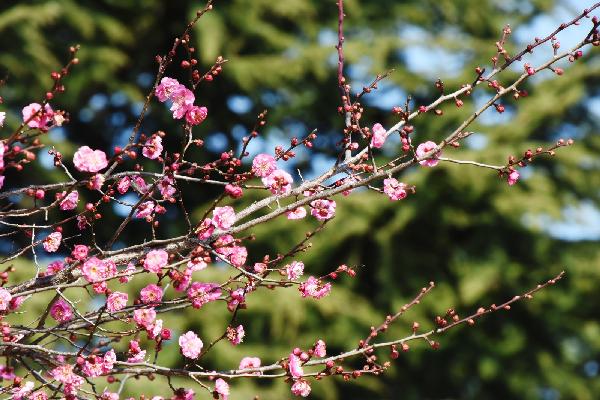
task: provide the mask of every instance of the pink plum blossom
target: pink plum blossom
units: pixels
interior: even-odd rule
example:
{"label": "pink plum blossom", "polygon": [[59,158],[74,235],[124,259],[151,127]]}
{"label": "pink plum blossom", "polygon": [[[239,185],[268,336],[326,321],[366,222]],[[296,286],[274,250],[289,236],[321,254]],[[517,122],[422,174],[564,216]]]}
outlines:
{"label": "pink plum blossom", "polygon": [[89,250],[89,246],[79,244],[74,246],[74,248],[71,253],[72,257],[79,261],[82,261],[86,259],[88,255]]}
{"label": "pink plum blossom", "polygon": [[243,191],[241,187],[236,185],[228,184],[225,187],[225,193],[232,198],[236,199],[242,197],[243,195]]}
{"label": "pink plum blossom", "polygon": [[146,256],[144,262],[144,269],[150,272],[156,273],[160,273],[163,268],[168,264],[168,253],[161,249],[156,250],[151,250]]}
{"label": "pink plum blossom", "polygon": [[[240,361],[239,368],[240,370],[249,369],[253,369],[258,368],[261,366],[261,362],[260,358],[256,357],[245,357]],[[260,374],[260,372],[256,372],[255,374]]]}
{"label": "pink plum blossom", "polygon": [[6,112],[0,112],[0,127],[3,127],[4,126],[4,122],[6,117]]}
{"label": "pink plum blossom", "polygon": [[241,343],[242,342],[245,335],[245,331],[243,325],[240,325],[235,328],[229,327],[227,327],[227,338],[231,343],[231,344],[235,346]]}
{"label": "pink plum blossom", "polygon": [[47,266],[46,273],[48,275],[52,275],[64,269],[64,262],[59,260],[57,260],[52,262]]}
{"label": "pink plum blossom", "polygon": [[221,296],[222,292],[219,284],[213,283],[193,282],[187,292],[188,297],[192,303],[192,306],[197,309],[202,307],[205,304],[217,300]]}
{"label": "pink plum blossom", "polygon": [[146,350],[141,350],[141,351],[132,356],[127,358],[127,362],[131,363],[135,363],[144,362],[144,361],[146,354]]}
{"label": "pink plum blossom", "polygon": [[99,174],[95,174],[92,178],[90,178],[88,185],[90,189],[95,190],[100,190],[102,187],[105,181],[105,177],[103,175],[98,173]]}
{"label": "pink plum blossom", "polygon": [[155,203],[152,201],[148,201],[144,202],[137,208],[135,216],[137,218],[145,218],[151,215],[155,210]]}
{"label": "pink plum blossom", "polygon": [[264,273],[267,269],[267,265],[263,263],[255,263],[253,267],[253,270],[258,274],[260,274]]}
{"label": "pink plum blossom", "polygon": [[248,255],[247,250],[244,246],[225,246],[217,248],[216,252],[219,254],[232,265],[239,268],[244,265]]}
{"label": "pink plum blossom", "polygon": [[128,299],[128,294],[126,293],[116,291],[112,293],[107,297],[106,305],[108,312],[114,312],[119,311],[126,307]]}
{"label": "pink plum blossom", "polygon": [[285,171],[280,169],[277,169],[267,176],[262,178],[262,181],[265,187],[269,188],[272,194],[283,195],[289,193],[291,190],[291,184],[293,183],[293,179],[291,175]]}
{"label": "pink plum blossom", "polygon": [[163,295],[163,291],[158,285],[154,284],[149,284],[140,291],[140,298],[142,302],[147,304],[158,303],[162,299]]}
{"label": "pink plum blossom", "polygon": [[74,366],[70,364],[64,363],[50,371],[50,375],[56,380],[64,385],[65,385],[65,391],[68,393],[75,394],[78,388],[82,386],[84,382],[83,378],[73,372]]}
{"label": "pink plum blossom", "polygon": [[193,104],[195,100],[195,97],[193,93],[183,85],[180,85],[175,88],[170,97],[173,103],[170,109],[173,113],[173,119],[179,119],[183,118],[186,114],[188,110]]}
{"label": "pink plum blossom", "polygon": [[82,270],[83,276],[88,282],[97,283],[115,276],[117,274],[117,270],[115,265],[113,261],[107,260],[101,260],[96,257],[92,257],[83,263]]}
{"label": "pink plum blossom", "polygon": [[148,308],[146,309],[138,309],[134,310],[134,320],[136,324],[149,330],[153,325],[156,319],[156,311],[152,308]]}
{"label": "pink plum blossom", "polygon": [[53,303],[50,309],[50,314],[57,322],[62,323],[71,320],[73,316],[73,312],[71,307],[65,300],[61,298]]}
{"label": "pink plum blossom", "polygon": [[186,357],[192,359],[197,359],[199,356],[203,347],[203,343],[194,332],[189,331],[184,334],[180,336],[178,342],[181,348],[181,353]]}
{"label": "pink plum blossom", "polygon": [[386,130],[381,124],[377,123],[373,126],[372,131],[371,146],[377,148],[381,148],[383,145],[386,139]]}
{"label": "pink plum blossom", "polygon": [[191,106],[187,110],[185,116],[187,122],[191,125],[198,125],[203,122],[206,118],[208,112],[206,107]]}
{"label": "pink plum blossom", "polygon": [[[40,112],[42,108],[41,104],[36,103],[32,103],[27,106],[25,106],[22,110],[23,121],[26,122],[29,127],[33,128],[46,129],[47,124],[50,122],[54,114],[54,112],[49,104],[44,105],[44,110]],[[34,118],[34,116],[37,112],[37,114]]]}
{"label": "pink plum blossom", "polygon": [[311,209],[311,215],[320,220],[327,220],[333,218],[335,214],[336,202],[332,200],[322,199],[318,199],[320,200],[315,200],[310,203]]}
{"label": "pink plum blossom", "polygon": [[131,183],[131,178],[128,176],[124,176],[126,177],[121,178],[118,183],[117,185],[117,189],[120,194],[124,194],[129,190]]}
{"label": "pink plum blossom", "polygon": [[44,239],[43,244],[45,251],[50,252],[56,252],[60,246],[62,239],[62,234],[61,232],[55,231],[50,234]]}
{"label": "pink plum blossom", "polygon": [[110,392],[107,390],[105,390],[100,397],[100,400],[119,400],[119,395],[118,393]]}
{"label": "pink plum blossom", "polygon": [[199,258],[198,259],[194,259],[190,260],[187,264],[187,268],[192,272],[200,271],[206,269],[208,265],[205,261]]}
{"label": "pink plum blossom", "polygon": [[167,199],[173,196],[176,192],[175,186],[171,186],[174,184],[174,179],[170,176],[166,176],[158,183],[158,188],[163,198]]}
{"label": "pink plum blossom", "polygon": [[214,233],[215,227],[212,220],[209,218],[205,218],[200,225],[197,230],[198,238],[200,240],[205,240],[209,238]]}
{"label": "pink plum blossom", "polygon": [[311,391],[311,387],[307,381],[303,379],[300,379],[295,381],[291,388],[291,391],[294,395],[304,397],[308,397]]}
{"label": "pink plum blossom", "polygon": [[235,212],[233,208],[229,206],[222,207],[216,207],[213,211],[213,216],[212,221],[215,226],[220,229],[225,230],[229,228],[234,224],[236,219]]}
{"label": "pink plum blossom", "polygon": [[507,181],[510,186],[514,185],[518,180],[520,176],[519,172],[517,170],[512,170],[509,174],[508,176],[508,180]]}
{"label": "pink plum blossom", "polygon": [[28,399],[31,400],[46,400],[48,399],[48,395],[42,390],[37,390],[29,395]]}
{"label": "pink plum blossom", "polygon": [[326,344],[323,340],[319,339],[315,344],[314,348],[314,352],[315,356],[320,357],[322,357],[321,358],[326,356]]}
{"label": "pink plum blossom", "polygon": [[95,173],[107,167],[108,165],[108,161],[105,153],[101,150],[94,150],[87,146],[81,146],[77,151],[74,156],[73,161],[76,169],[80,171],[85,172]]}
{"label": "pink plum blossom", "polygon": [[216,392],[220,395],[222,400],[227,400],[230,393],[229,385],[223,380],[223,379],[219,378],[215,381],[215,392]]}
{"label": "pink plum blossom", "polygon": [[159,101],[164,102],[172,97],[174,92],[181,84],[175,79],[167,77],[162,77],[160,84],[156,87],[155,92],[156,96],[158,97]]}
{"label": "pink plum blossom", "polygon": [[318,279],[312,276],[310,276],[307,280],[300,285],[299,290],[301,293],[302,297],[312,297],[316,299],[319,299],[326,296],[330,293],[331,289],[331,283],[324,284]]}
{"label": "pink plum blossom", "polygon": [[75,209],[79,200],[79,196],[77,191],[75,190],[74,190],[67,195],[65,190],[62,193],[62,199],[60,203],[60,209],[64,211],[69,210]]}
{"label": "pink plum blossom", "polygon": [[[418,145],[416,152],[417,157],[421,158],[422,157],[429,152],[433,150],[437,147],[436,143],[432,141],[428,141]],[[419,161],[420,164],[428,167],[432,167],[436,166],[439,162],[439,156],[441,155],[441,151],[437,153],[431,158]]]}
{"label": "pink plum blossom", "polygon": [[158,158],[161,154],[163,150],[162,139],[159,135],[154,135],[145,141],[142,151],[142,154],[146,157],[150,159],[154,159]]}
{"label": "pink plum blossom", "polygon": [[161,333],[163,328],[163,320],[161,319],[157,319],[151,326],[147,328],[147,332],[150,339],[155,339],[160,336]]}
{"label": "pink plum blossom", "polygon": [[277,169],[276,162],[275,158],[273,156],[266,154],[258,154],[253,160],[252,166],[252,170],[254,174],[258,177],[262,177],[262,178],[266,177],[272,173]]}
{"label": "pink plum blossom", "polygon": [[291,353],[288,360],[289,366],[289,371],[291,375],[294,379],[300,378],[305,374],[301,365],[301,361],[299,357],[293,353]]}
{"label": "pink plum blossom", "polygon": [[143,178],[139,175],[136,175],[132,177],[132,182],[134,189],[143,194],[147,193],[149,189],[148,185],[147,184]]}
{"label": "pink plum blossom", "polygon": [[286,212],[287,219],[291,220],[295,220],[304,218],[305,217],[307,213],[305,208],[303,207],[298,207],[294,209]]}
{"label": "pink plum blossom", "polygon": [[0,311],[4,311],[8,309],[11,301],[12,300],[12,296],[9,291],[3,288],[0,288]]}
{"label": "pink plum blossom", "polygon": [[77,222],[77,226],[79,230],[85,230],[90,224],[86,216],[84,215],[78,215],[76,218]]}
{"label": "pink plum blossom", "polygon": [[407,193],[406,188],[406,184],[399,182],[397,179],[389,177],[383,181],[384,185],[383,189],[385,194],[392,200],[401,200],[407,197]]}
{"label": "pink plum blossom", "polygon": [[304,264],[298,261],[294,261],[290,264],[286,265],[286,271],[288,279],[293,280],[294,280],[301,276],[304,272]]}
{"label": "pink plum blossom", "polygon": [[30,394],[35,386],[35,384],[31,381],[27,381],[24,385],[18,386],[13,387],[11,390],[12,395],[11,399],[14,400],[21,400],[29,397],[28,395]]}

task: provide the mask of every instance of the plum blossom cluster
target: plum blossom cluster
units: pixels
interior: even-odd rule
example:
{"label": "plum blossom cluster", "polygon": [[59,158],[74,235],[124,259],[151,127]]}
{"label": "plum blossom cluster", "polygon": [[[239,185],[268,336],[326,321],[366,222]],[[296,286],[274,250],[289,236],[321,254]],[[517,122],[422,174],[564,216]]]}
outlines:
{"label": "plum blossom cluster", "polygon": [[[63,183],[29,185],[0,194],[0,217],[12,231],[5,235],[21,247],[0,262],[8,265],[0,274],[0,354],[9,360],[0,367],[0,381],[9,383],[0,390],[15,400],[35,400],[88,398],[118,400],[133,381],[165,377],[171,400],[195,400],[200,390],[216,399],[227,400],[235,388],[232,378],[286,379],[294,396],[308,397],[316,381],[336,375],[346,380],[384,373],[392,361],[378,362],[374,352],[387,349],[392,360],[398,357],[398,348],[408,352],[407,341],[420,340],[435,348],[440,346],[433,338],[445,331],[511,305],[560,280],[563,273],[498,306],[483,307],[462,319],[455,311],[435,318],[436,329],[421,332],[416,321],[408,336],[388,342],[378,336],[434,287],[433,283],[361,340],[359,346],[328,357],[326,341],[319,339],[308,349],[297,348],[263,361],[251,353],[252,321],[241,323],[239,318],[252,303],[247,299],[257,291],[271,292],[290,287],[303,302],[322,301],[333,292],[335,280],[356,277],[356,268],[342,264],[320,275],[310,263],[301,261],[301,254],[311,249],[310,241],[335,217],[344,197],[363,187],[393,201],[403,200],[416,191],[401,175],[410,168],[435,167],[447,161],[493,169],[512,187],[520,180],[519,170],[543,155],[554,155],[555,150],[573,143],[562,139],[552,146],[525,151],[520,157],[510,156],[506,165],[490,165],[473,161],[444,158],[470,134],[466,130],[472,119],[444,138],[440,132],[425,132],[437,141],[425,140],[410,122],[415,118],[424,118],[428,113],[440,116],[442,104],[452,99],[458,108],[466,105],[461,99],[483,85],[494,90],[492,100],[474,111],[474,119],[493,104],[498,113],[504,109],[499,99],[508,94],[520,94],[523,81],[564,57],[572,63],[583,56],[582,47],[600,41],[597,19],[592,19],[593,30],[578,46],[562,54],[553,52],[548,63],[537,67],[527,64],[521,77],[510,86],[502,87],[496,76],[504,69],[476,70],[476,80],[446,95],[441,81],[435,82],[442,95],[430,104],[394,107],[392,113],[399,121],[387,130],[381,123],[363,127],[362,95],[374,90],[383,75],[354,97],[343,74],[343,0],[339,0],[338,82],[344,126],[335,163],[316,178],[296,182],[283,164],[295,157],[294,149],[301,144],[312,152],[315,130],[301,139],[291,138],[288,149],[278,145],[270,156],[266,150],[251,157],[247,145],[266,123],[264,111],[251,134],[242,141],[242,151],[227,150],[211,162],[201,162],[186,150],[193,143],[202,148],[202,140],[192,140],[192,133],[207,117],[207,108],[195,105],[195,92],[200,84],[210,84],[219,74],[225,61],[221,56],[205,74],[200,73],[190,34],[195,23],[213,7],[210,0],[165,55],[157,57],[159,68],[156,81],[143,108],[147,110],[153,98],[169,105],[173,119],[184,121],[185,138],[178,132],[157,131],[148,135],[141,133],[145,112],[141,116],[128,144],[109,153],[83,145],[74,152],[71,164],[56,149],[49,149],[58,173],[66,176]],[[4,171],[10,167],[20,171],[36,158],[35,151],[44,146],[38,137],[68,121],[65,112],[52,109],[47,101],[64,90],[64,80],[77,60],[74,47],[66,67],[51,74],[54,84],[42,103],[32,103],[22,109],[21,127],[0,143],[0,189],[4,183]],[[295,245],[275,255],[252,251],[253,228],[279,218],[288,225],[309,215],[308,230]],[[195,316],[216,310],[226,313],[228,322],[216,337],[192,318],[189,327],[169,326],[169,314],[185,310]],[[236,346],[243,354],[236,369],[212,371],[205,366],[205,356],[217,346]],[[220,194],[198,214],[188,212],[182,182],[203,190],[211,184]],[[96,229],[107,209],[118,204],[131,210],[106,237]],[[183,46],[187,57],[178,65],[192,73],[186,85],[164,75]],[[33,325],[19,318],[36,296],[48,295],[44,310]],[[159,226],[167,212],[181,217],[184,234],[165,237]],[[178,350],[180,359],[177,369],[160,365],[164,347]],[[34,266],[29,277],[20,279],[11,262],[18,258]],[[119,243],[126,228],[134,232],[135,243]],[[173,377],[189,379],[184,388],[171,386]],[[44,267],[37,254],[41,249],[53,259]],[[395,149],[389,136],[399,134],[398,155],[389,156]],[[346,360],[357,355],[365,359],[358,369]],[[185,146],[172,149],[165,137],[179,139]],[[507,59],[507,66],[520,61],[525,51]],[[243,194],[255,189],[258,197],[250,203]],[[588,11],[564,27],[574,25],[590,15]],[[31,204],[25,207],[13,199],[22,197]],[[157,395],[143,393],[143,398],[165,399]],[[0,128],[4,126],[6,114],[0,111]],[[541,46],[550,39],[535,42],[532,46]]]}
{"label": "plum blossom cluster", "polygon": [[207,115],[207,107],[194,106],[195,98],[195,94],[184,85],[179,83],[175,78],[164,77],[156,88],[155,93],[160,102],[170,101],[171,105],[170,109],[174,119],[181,119],[185,117],[186,122],[192,125],[198,125],[206,119]]}

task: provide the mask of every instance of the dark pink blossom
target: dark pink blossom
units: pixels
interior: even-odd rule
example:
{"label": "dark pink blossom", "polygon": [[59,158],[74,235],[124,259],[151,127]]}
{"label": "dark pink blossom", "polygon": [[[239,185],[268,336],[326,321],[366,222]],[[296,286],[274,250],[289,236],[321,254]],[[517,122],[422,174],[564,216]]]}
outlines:
{"label": "dark pink blossom", "polygon": [[79,244],[74,246],[74,248],[71,253],[72,257],[79,261],[82,261],[86,259],[88,255],[89,250],[89,246]]}
{"label": "dark pink blossom", "polygon": [[47,266],[46,273],[48,275],[52,275],[64,269],[64,262],[59,260],[55,260],[57,261],[52,262]]}
{"label": "dark pink blossom", "polygon": [[190,106],[187,110],[185,116],[187,122],[191,125],[198,125],[206,119],[207,115],[207,107]]}
{"label": "dark pink blossom", "polygon": [[96,257],[92,257],[83,263],[82,270],[83,276],[88,282],[95,283],[114,277],[117,273],[116,265],[112,261],[108,260],[101,260]]}
{"label": "dark pink blossom", "polygon": [[57,322],[61,323],[66,322],[71,320],[73,316],[73,312],[71,307],[65,300],[61,298],[53,303],[50,309],[50,314]]}
{"label": "dark pink blossom", "polygon": [[225,193],[232,198],[236,199],[242,197],[243,195],[243,191],[241,187],[236,185],[228,184],[225,187]]}

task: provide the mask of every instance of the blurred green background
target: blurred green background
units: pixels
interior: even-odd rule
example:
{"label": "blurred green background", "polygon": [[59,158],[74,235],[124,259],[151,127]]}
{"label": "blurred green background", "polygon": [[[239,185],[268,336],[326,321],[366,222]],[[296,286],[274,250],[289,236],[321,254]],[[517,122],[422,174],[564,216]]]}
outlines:
{"label": "blurred green background", "polygon": [[[426,300],[386,333],[386,339],[408,335],[413,319],[430,328],[434,316],[453,306],[462,315],[481,306],[506,300],[565,269],[567,274],[563,282],[505,313],[492,314],[471,327],[458,328],[441,337],[439,351],[417,342],[380,378],[364,377],[347,383],[334,377],[313,385],[314,399],[600,399],[600,295],[597,288],[600,281],[600,158],[600,58],[597,49],[589,47],[583,60],[563,65],[567,72],[560,78],[547,71],[535,76],[523,87],[531,94],[526,99],[508,100],[503,115],[488,109],[472,127],[476,133],[458,150],[447,150],[447,156],[502,165],[508,156],[571,136],[577,143],[552,159],[542,158],[521,171],[522,179],[512,188],[488,170],[444,164],[432,169],[418,168],[406,172],[400,180],[417,186],[416,194],[399,203],[372,192],[359,191],[346,198],[338,198],[337,216],[314,241],[312,250],[300,257],[310,275],[324,274],[340,264],[361,265],[357,279],[342,278],[329,297],[320,301],[301,299],[296,289],[257,293],[249,297],[249,309],[240,315],[248,336],[240,347],[219,343],[207,361],[207,368],[234,368],[243,356],[260,356],[264,363],[274,362],[296,345],[308,346],[320,338],[326,340],[330,355],[352,347],[389,313],[398,309],[432,279],[438,286]],[[51,132],[45,141],[70,157],[81,143],[106,150],[125,143],[155,74],[154,56],[169,49],[171,41],[204,3],[190,0],[61,0],[29,1],[3,0],[0,5],[0,73],[9,75],[7,85],[0,90],[8,116],[2,137],[19,123],[21,107],[39,99],[51,82],[49,75],[66,57],[69,44],[81,43],[80,63],[67,81],[67,92],[51,103],[71,113],[71,124]],[[266,135],[252,143],[251,152],[271,151],[275,145],[318,128],[315,154],[303,151],[287,166],[309,178],[327,168],[343,123],[335,111],[339,102],[335,74],[336,13],[335,0],[220,0],[195,28],[194,39],[201,64],[207,69],[219,54],[230,60],[220,77],[202,88],[197,102],[209,107],[209,118],[194,132],[206,141],[206,147],[191,154],[200,163],[227,149],[239,147],[239,140],[251,130],[258,112],[269,109]],[[473,79],[475,66],[488,66],[503,26],[509,22],[514,30],[507,48],[513,53],[537,36],[544,36],[593,1],[568,0],[404,0],[346,0],[346,74],[356,90],[389,67],[397,69],[366,101],[365,121],[390,126],[397,121],[390,111],[410,94],[418,105],[436,98],[435,79],[441,78],[449,91]],[[317,224],[309,219],[293,223],[282,218],[255,229],[249,262],[289,249]],[[492,93],[482,86],[458,109],[451,103],[443,106],[444,117],[427,116],[416,119],[414,141],[441,140]],[[178,334],[192,328],[207,342],[219,335],[229,317],[219,304],[166,317],[166,324]],[[291,397],[288,385],[282,382],[232,381],[232,399],[278,399]],[[25,175],[7,172],[5,188],[63,178],[43,150]],[[170,134],[167,148],[180,140],[181,129],[174,124],[167,109],[155,101],[141,130],[151,133],[160,128]],[[189,184],[182,191],[197,220],[215,191]],[[129,209],[107,205],[98,236],[106,240]],[[127,392],[169,395],[163,380],[128,382]],[[175,207],[163,217],[159,235],[165,237],[185,230]],[[564,50],[584,36],[591,24],[587,22],[558,36]],[[135,222],[125,231],[121,245],[139,241],[141,231],[150,234],[146,223]],[[174,340],[158,360],[167,365],[182,363]],[[214,266],[197,277],[207,281],[228,275],[228,270]],[[547,45],[527,59],[535,64],[552,55]],[[506,85],[522,71],[522,64],[504,73],[499,80]],[[0,241],[1,252],[14,250],[24,238]],[[251,193],[233,204],[238,209],[256,198]],[[22,260],[23,276],[32,274],[31,266]],[[390,144],[383,157],[392,157],[398,149]],[[11,199],[26,205],[27,199]],[[167,75],[179,76],[174,68]]]}

